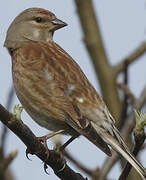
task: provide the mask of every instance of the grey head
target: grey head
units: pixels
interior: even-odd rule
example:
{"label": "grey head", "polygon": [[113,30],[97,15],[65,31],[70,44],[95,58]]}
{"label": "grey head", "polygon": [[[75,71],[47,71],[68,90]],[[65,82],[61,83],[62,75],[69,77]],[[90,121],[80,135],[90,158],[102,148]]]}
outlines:
{"label": "grey head", "polygon": [[8,29],[5,42],[4,45],[6,47],[9,49],[14,49],[18,48],[31,41],[36,42],[43,42],[48,43],[46,42],[52,41],[54,31],[63,27],[67,25],[66,23],[56,18],[56,16],[51,12],[47,10],[40,8],[30,8],[25,10],[16,17],[13,21]]}

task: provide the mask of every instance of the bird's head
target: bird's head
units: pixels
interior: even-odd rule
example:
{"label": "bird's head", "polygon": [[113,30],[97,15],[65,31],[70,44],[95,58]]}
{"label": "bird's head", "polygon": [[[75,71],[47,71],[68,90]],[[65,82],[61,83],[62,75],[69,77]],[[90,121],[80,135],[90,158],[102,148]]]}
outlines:
{"label": "bird's head", "polygon": [[68,25],[66,23],[56,18],[56,16],[51,12],[47,10],[39,8],[30,8],[25,10],[16,17],[10,26],[7,32],[6,40],[5,41],[4,46],[8,48],[15,48],[19,47],[24,43],[29,42],[27,41],[40,42],[47,42],[52,41],[54,31]]}

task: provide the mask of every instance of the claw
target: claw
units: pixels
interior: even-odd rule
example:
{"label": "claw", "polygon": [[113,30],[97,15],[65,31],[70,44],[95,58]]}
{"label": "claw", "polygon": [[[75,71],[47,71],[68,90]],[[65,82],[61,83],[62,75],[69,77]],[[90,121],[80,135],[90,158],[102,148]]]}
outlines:
{"label": "claw", "polygon": [[64,170],[66,166],[66,162],[61,169],[56,172],[58,173]]}
{"label": "claw", "polygon": [[46,163],[44,163],[44,169],[45,173],[49,175],[49,172],[48,174],[47,169],[48,167]]}
{"label": "claw", "polygon": [[29,158],[29,154],[31,154],[31,153],[27,148],[25,154],[26,152],[26,158],[31,161],[33,161]]}
{"label": "claw", "polygon": [[47,145],[46,138],[45,136],[41,137],[38,137],[38,139],[44,146],[46,150],[47,156],[47,160],[49,157],[49,150]]}
{"label": "claw", "polygon": [[47,140],[45,136],[41,136],[43,137],[37,137],[38,141],[39,141],[44,145],[46,149],[48,149],[47,144]]}

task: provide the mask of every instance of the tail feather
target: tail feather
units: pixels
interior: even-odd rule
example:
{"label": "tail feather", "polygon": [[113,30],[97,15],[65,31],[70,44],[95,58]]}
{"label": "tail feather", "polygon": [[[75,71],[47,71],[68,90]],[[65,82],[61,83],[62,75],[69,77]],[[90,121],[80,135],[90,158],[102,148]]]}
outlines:
{"label": "tail feather", "polygon": [[[113,156],[112,155],[111,151],[106,142],[103,142],[105,141],[101,138],[92,124],[93,123],[89,123],[87,127],[83,129],[82,130],[82,135],[83,135],[90,141],[103,151],[105,153],[109,156]],[[81,133],[81,130],[80,131]]]}
{"label": "tail feather", "polygon": [[111,152],[108,146],[109,145],[116,151],[120,153],[137,171],[141,176],[143,180],[146,180],[146,172],[144,168],[135,158],[130,152],[127,147],[119,132],[115,126],[114,127],[113,121],[104,121],[104,123],[100,124],[99,122],[98,124],[92,121],[85,123],[86,126],[82,128],[80,127],[70,118],[70,121],[68,121],[69,125],[75,129],[78,133],[83,135],[84,136],[98,147],[104,152],[108,155],[111,156]]}
{"label": "tail feather", "polygon": [[107,143],[105,142],[104,141],[100,135],[98,133],[95,127],[94,128],[94,124],[96,127],[96,124],[91,123],[93,122],[88,122],[87,125],[88,126],[86,126],[83,128],[82,128],[78,126],[77,125],[73,119],[72,121],[72,119],[69,115],[70,121],[68,121],[68,124],[75,129],[78,133],[83,135],[84,136],[91,142],[97,146],[99,148],[106,154],[109,156],[113,156],[112,155],[110,148],[109,148]]}
{"label": "tail feather", "polygon": [[120,139],[122,143],[123,144],[118,143],[120,142],[118,141],[114,138],[106,134],[105,136],[104,134],[104,138],[103,138],[105,142],[112,146],[113,149],[118,152],[133,166],[138,172],[141,176],[143,180],[146,180],[146,172],[144,168],[136,159],[130,152],[122,139],[120,135],[119,134],[118,140],[120,137]]}
{"label": "tail feather", "polygon": [[116,127],[112,123],[108,123],[108,125],[103,127],[104,126],[99,126],[96,124],[92,122],[92,124],[98,133],[106,143],[110,145],[115,151],[119,153],[134,167],[141,176],[143,180],[146,180],[146,170],[144,168],[136,159],[130,152],[123,139],[120,134],[120,133]]}

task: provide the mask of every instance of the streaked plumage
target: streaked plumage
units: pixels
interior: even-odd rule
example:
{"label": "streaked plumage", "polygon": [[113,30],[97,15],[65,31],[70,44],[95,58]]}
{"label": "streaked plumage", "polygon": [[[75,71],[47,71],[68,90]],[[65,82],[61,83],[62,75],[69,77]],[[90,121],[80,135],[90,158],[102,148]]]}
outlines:
{"label": "streaked plumage", "polygon": [[[109,144],[117,151],[123,155],[135,168],[139,172],[143,179],[145,179],[146,173],[142,166],[130,153],[121,137],[119,132],[114,125],[114,120],[111,115],[102,99],[101,99],[80,68],[77,64],[60,46],[53,42],[52,37],[55,30],[61,28],[61,21],[56,20],[55,15],[48,11],[36,8],[26,10],[17,17],[16,18],[8,30],[5,46],[9,49],[12,57],[13,76],[14,86],[18,97],[25,109],[36,122],[42,126],[50,130],[55,131],[62,129],[66,129],[66,133],[72,134],[72,136],[80,134],[83,135],[108,155],[112,155],[108,145]],[[41,17],[45,21],[37,24],[35,21],[37,17]],[[20,29],[23,25],[24,30]],[[57,22],[60,23],[57,27]],[[20,20],[24,23],[22,25]],[[15,27],[17,24],[17,30]],[[12,37],[12,32],[14,33]]]}

